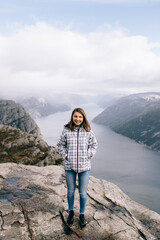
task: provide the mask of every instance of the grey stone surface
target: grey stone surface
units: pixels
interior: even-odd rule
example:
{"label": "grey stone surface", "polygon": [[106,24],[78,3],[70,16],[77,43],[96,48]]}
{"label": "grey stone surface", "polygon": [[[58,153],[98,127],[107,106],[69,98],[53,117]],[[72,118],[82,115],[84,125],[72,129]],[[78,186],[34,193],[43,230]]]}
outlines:
{"label": "grey stone surface", "polygon": [[67,211],[66,186],[63,166],[48,166],[44,167],[30,166],[12,163],[0,164],[0,240],[73,240],[77,239],[90,240],[145,240],[156,240],[160,239],[160,215],[137,203],[132,200],[126,195],[115,185],[106,181],[97,179],[91,176],[88,189],[88,198],[86,210],[86,216],[87,224],[86,228],[81,230],[78,222],[79,208],[78,192],[76,188],[75,205],[75,220],[72,226],[66,225]]}

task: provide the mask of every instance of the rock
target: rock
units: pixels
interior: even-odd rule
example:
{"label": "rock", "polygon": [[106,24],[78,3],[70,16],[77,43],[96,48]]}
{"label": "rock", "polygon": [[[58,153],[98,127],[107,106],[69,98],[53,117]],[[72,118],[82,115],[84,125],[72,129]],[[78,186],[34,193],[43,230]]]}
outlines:
{"label": "rock", "polygon": [[76,188],[75,205],[75,220],[73,226],[68,226],[66,222],[67,212],[67,200],[66,195],[67,191],[66,186],[63,166],[48,166],[44,167],[30,166],[12,163],[5,163],[0,165],[0,240],[7,240],[75,240],[79,239],[88,240],[137,240],[156,240],[160,239],[160,215],[133,201],[126,195],[115,185],[109,182],[91,177],[90,178],[88,190],[88,198],[86,210],[86,215],[87,225],[85,229],[81,230],[78,223],[79,208],[78,193]]}
{"label": "rock", "polygon": [[7,100],[0,100],[0,124],[7,125],[18,128],[19,129],[25,132],[36,135],[37,136],[41,136],[40,130],[36,123],[24,109],[21,105],[14,102],[15,101]]}
{"label": "rock", "polygon": [[19,129],[10,127],[11,126],[0,125],[0,163],[9,162],[21,163],[26,164],[42,166],[56,164],[62,164],[63,160],[61,156],[59,155],[58,150],[54,147],[48,146],[48,144],[40,137],[20,131]]}

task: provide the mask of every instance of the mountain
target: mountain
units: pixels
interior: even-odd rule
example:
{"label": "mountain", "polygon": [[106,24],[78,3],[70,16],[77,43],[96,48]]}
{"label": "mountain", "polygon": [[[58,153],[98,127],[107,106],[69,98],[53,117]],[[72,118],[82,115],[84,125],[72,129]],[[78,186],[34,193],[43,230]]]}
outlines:
{"label": "mountain", "polygon": [[0,125],[0,163],[4,163],[9,162],[19,163],[29,165],[34,165],[43,166],[57,164],[61,164],[63,161],[56,148],[54,147],[48,146],[48,145],[41,137],[26,133],[16,128],[10,127],[11,126]]}
{"label": "mountain", "polygon": [[142,93],[138,94],[134,94],[121,98],[115,103],[107,108],[100,114],[95,118],[94,117],[93,122],[104,125],[108,126],[113,130],[118,133],[119,133],[146,145],[152,149],[160,151],[160,120],[159,116],[160,112],[160,93]]}
{"label": "mountain", "polygon": [[53,102],[52,104],[48,103],[48,102],[45,98],[41,97],[29,97],[27,98],[19,99],[17,100],[33,118],[44,117],[42,116],[47,116],[54,113],[59,111],[61,112],[70,110],[70,107],[64,103]]}
{"label": "mountain", "polygon": [[[68,213],[67,198],[67,189],[65,179],[64,167],[54,165],[61,165],[63,160],[58,153],[56,148],[50,146],[40,137],[10,126],[1,124],[0,127],[0,218],[0,240],[17,239],[15,240],[30,239],[51,239],[57,240],[61,239],[72,240],[76,239],[109,240],[140,239],[153,240],[160,239],[160,215],[137,203],[131,199],[125,194],[115,185],[109,182],[90,176],[87,194],[88,197],[86,211],[86,215],[87,225],[84,232],[78,226],[79,209],[78,190],[75,194],[75,220],[72,226],[69,226],[66,221]],[[9,109],[12,114],[10,116],[13,124],[13,119],[18,123],[18,118],[14,118],[18,111],[18,117],[22,109],[13,102],[5,102],[5,112],[3,112],[1,106],[1,114],[3,113],[3,119],[8,120],[9,113]]]}
{"label": "mountain", "polygon": [[75,211],[74,222],[72,225],[68,225],[66,220],[68,215],[67,198],[67,189],[65,181],[64,166],[54,166],[56,165],[43,167],[31,166],[26,166],[21,164],[9,163],[0,164],[0,183],[1,187],[0,196],[0,239],[3,240],[74,240],[80,239],[87,240],[160,240],[160,215],[137,203],[131,199],[125,194],[113,183],[98,179],[90,176],[87,194],[87,203],[85,216],[87,224],[85,229],[80,229],[78,221],[79,215],[79,200],[78,191],[75,191]]}
{"label": "mountain", "polygon": [[0,100],[0,124],[7,125],[18,128],[19,129],[25,132],[36,135],[37,136],[41,136],[40,130],[36,123],[25,110],[21,105],[11,100]]}
{"label": "mountain", "polygon": [[60,111],[64,111],[72,109],[76,107],[82,107],[80,106],[86,104],[90,103],[94,103],[98,105],[103,108],[106,106],[110,105],[118,99],[118,98],[122,95],[106,93],[108,94],[97,94],[77,93],[65,93],[67,92],[62,93],[58,93],[52,92],[54,93],[46,93],[40,97],[36,96],[38,95],[22,98],[17,98],[16,101],[22,104],[26,110],[32,109],[32,106],[36,105],[35,108],[36,111],[37,105],[42,107],[43,104],[47,105],[47,104],[51,106],[53,110]]}
{"label": "mountain", "polygon": [[7,162],[11,162],[27,164],[42,166],[52,164],[58,164],[62,162],[62,159],[55,147],[48,146],[48,145],[42,138],[39,128],[35,122],[20,104],[15,103],[14,101],[8,100],[1,100],[0,103],[0,163]]}
{"label": "mountain", "polygon": [[156,109],[143,114],[139,116],[134,119],[124,123],[118,126],[113,128],[114,131],[118,133],[128,137],[140,143],[142,143],[155,150],[160,151],[160,108],[158,109]]}
{"label": "mountain", "polygon": [[47,116],[56,112],[61,112],[68,111],[75,108],[76,107],[81,107],[89,103],[93,103],[104,109],[104,108],[113,104],[116,100],[122,96],[121,94],[111,93],[101,94],[95,93],[97,94],[85,93],[58,93],[54,92],[50,91],[52,92],[45,92],[40,95],[36,94],[34,96],[30,95],[16,96],[12,95],[12,100],[22,105],[29,114],[35,119],[40,117]]}

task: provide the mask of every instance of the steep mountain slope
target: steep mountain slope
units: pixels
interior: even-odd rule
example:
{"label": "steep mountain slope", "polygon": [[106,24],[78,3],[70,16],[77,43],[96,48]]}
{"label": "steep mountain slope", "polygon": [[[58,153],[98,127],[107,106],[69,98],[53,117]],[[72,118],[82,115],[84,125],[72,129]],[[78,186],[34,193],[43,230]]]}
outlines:
{"label": "steep mountain slope", "polygon": [[142,143],[155,150],[160,151],[160,108],[159,108],[146,113],[147,114],[143,114],[138,117],[123,124],[113,128],[114,131],[130,138],[140,143]]}
{"label": "steep mountain slope", "polygon": [[101,114],[94,118],[93,122],[105,125],[109,127],[116,132],[126,136],[136,141],[144,144],[148,146],[152,149],[160,151],[160,93],[142,93],[140,94],[135,94],[124,97],[120,99],[113,105],[105,109]]}
{"label": "steep mountain slope", "polygon": [[157,108],[159,108],[160,104],[160,93],[141,93],[139,94],[135,94],[120,98],[117,102],[112,105],[104,110],[101,114],[94,118],[93,122],[100,124],[103,124],[107,126],[114,127],[127,121],[131,120],[137,116],[141,115],[143,113],[148,112]]}
{"label": "steep mountain slope", "polygon": [[18,128],[23,131],[29,133],[33,134],[37,136],[41,136],[40,130],[36,123],[25,110],[21,105],[11,100],[0,100],[0,124],[7,125]]}

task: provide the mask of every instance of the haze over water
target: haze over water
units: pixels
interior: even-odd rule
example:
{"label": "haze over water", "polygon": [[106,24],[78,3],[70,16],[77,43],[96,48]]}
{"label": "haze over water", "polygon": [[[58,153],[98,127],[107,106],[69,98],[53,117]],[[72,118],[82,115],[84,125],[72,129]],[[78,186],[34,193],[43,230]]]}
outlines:
{"label": "haze over water", "polygon": [[[160,153],[148,149],[144,146],[130,139],[121,135],[115,133],[108,128],[104,126],[95,124],[91,122],[91,126],[97,138],[99,146],[97,152],[96,156],[92,160],[92,164],[91,175],[96,177],[102,179],[112,182],[119,186],[122,190],[134,200],[142,204],[159,213],[160,213],[160,176],[159,172],[160,166]],[[49,116],[37,119],[36,121],[41,130],[42,134],[49,145],[53,145],[55,146],[62,131],[64,124],[70,120],[71,111],[66,112],[53,114]],[[98,114],[103,110],[94,104],[90,104],[82,106],[86,112],[89,120],[90,121]]]}

